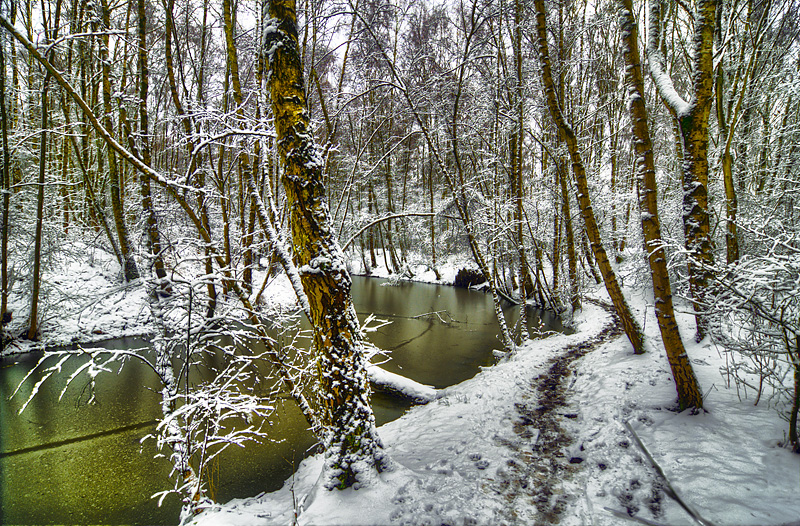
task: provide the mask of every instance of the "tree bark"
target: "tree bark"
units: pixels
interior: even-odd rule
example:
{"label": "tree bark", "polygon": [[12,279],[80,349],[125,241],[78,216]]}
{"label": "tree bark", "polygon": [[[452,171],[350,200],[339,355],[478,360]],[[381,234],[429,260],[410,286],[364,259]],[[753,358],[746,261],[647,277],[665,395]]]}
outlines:
{"label": "tree bark", "polygon": [[[140,278],[139,270],[134,260],[127,226],[124,215],[124,207],[119,170],[117,163],[116,152],[112,149],[108,149],[108,165],[113,216],[118,238],[120,251],[122,259],[123,273],[126,281],[131,281]],[[109,54],[109,37],[107,33],[101,35],[100,54],[102,77],[102,87],[104,114],[103,123],[109,135],[113,135],[112,107],[111,105],[112,89],[110,81],[111,69]],[[110,12],[107,0],[101,0],[100,4],[104,31],[110,30]]]}
{"label": "tree bark", "polygon": [[[148,165],[152,165],[150,145],[147,100],[149,88],[149,76],[147,46],[146,36],[147,32],[147,21],[145,5],[145,0],[137,0],[137,6],[138,20],[137,24],[138,40],[138,51],[137,56],[139,83],[139,121],[142,161]],[[158,219],[152,201],[150,179],[146,177],[140,177],[140,186],[142,201],[142,208],[146,223],[147,242],[153,263],[153,269],[158,280],[158,294],[170,295],[170,287],[167,278],[166,268],[162,255],[162,248],[158,224]]]}
{"label": "tree bark", "polygon": [[641,331],[628,306],[604,248],[589,196],[586,172],[578,147],[577,137],[572,129],[566,122],[558,102],[551,70],[547,38],[546,15],[544,0],[534,0],[536,14],[536,27],[542,78],[549,111],[567,146],[571,157],[573,174],[577,188],[577,198],[583,216],[586,232],[591,244],[592,251],[601,273],[604,283],[624,330],[636,354],[643,353],[644,349]]}
{"label": "tree bark", "polygon": [[661,98],[679,125],[683,155],[682,171],[683,181],[683,216],[685,247],[688,253],[688,267],[691,293],[694,305],[697,330],[696,338],[699,342],[705,337],[707,330],[704,312],[709,285],[714,276],[711,269],[714,263],[708,204],[708,123],[713,95],[713,41],[717,0],[697,0],[694,16],[694,25],[691,98],[688,103],[678,94],[664,66],[664,58],[659,48],[661,17],[661,0],[651,0],[647,53],[651,75]]}
{"label": "tree bark", "polygon": [[376,431],[373,414],[369,404],[369,387],[367,383],[362,335],[351,296],[351,280],[341,251],[331,228],[322,180],[324,164],[311,132],[298,41],[295,0],[270,0],[269,9],[270,20],[265,25],[264,49],[269,50],[270,70],[269,81],[279,152],[283,167],[282,181],[288,202],[295,263],[300,271],[302,285],[310,304],[319,379],[322,424],[325,428],[325,484],[328,489],[349,487],[369,476],[369,472],[381,471],[388,467],[388,460]]}
{"label": "tree bark", "polygon": [[[523,80],[522,29],[523,4],[522,0],[515,0],[513,41],[516,71],[516,84],[514,91],[516,106],[516,121],[511,143],[512,155],[512,189],[515,200],[515,229],[519,262],[520,294],[523,303],[534,295],[534,287],[527,258],[523,225],[524,213],[524,189],[523,162],[524,140],[524,103]],[[527,332],[524,316],[521,316],[523,330]],[[523,305],[521,311],[525,310]]]}
{"label": "tree bark", "polygon": [[8,116],[5,97],[6,85],[5,46],[0,45],[0,123],[2,135],[2,144],[3,164],[1,173],[2,179],[0,189],[2,193],[2,235],[0,245],[0,351],[2,351],[4,343],[2,332],[5,326],[11,319],[11,315],[8,311],[9,284],[8,265],[8,249],[10,221],[9,222],[10,204],[10,153],[8,141]]}
{"label": "tree bark", "polygon": [[570,306],[573,312],[581,309],[581,300],[579,290],[577,264],[577,258],[575,246],[574,233],[567,181],[566,175],[563,170],[559,170],[558,177],[560,183],[560,187],[562,200],[562,213],[565,232],[570,286]]}
{"label": "tree bark", "polygon": [[[175,75],[175,70],[172,46],[172,38],[175,33],[173,12],[174,8],[174,0],[163,0],[165,12],[165,46],[164,50],[166,72],[171,98],[182,123],[187,139],[187,151],[191,157],[190,162],[189,172],[194,175],[194,185],[198,188],[203,188],[205,184],[205,171],[195,169],[200,160],[198,156],[193,155],[195,142],[192,138],[192,128],[191,117],[185,113],[178,91]],[[203,24],[201,30],[201,62],[197,82],[198,98],[203,99],[204,65],[206,49],[207,17],[208,4],[205,0],[203,4]],[[203,225],[203,229],[211,235],[211,229],[205,192],[198,192],[197,199],[200,219]],[[207,287],[208,300],[206,314],[206,318],[213,318],[217,303],[217,291],[213,279],[207,279]],[[210,251],[206,246],[205,268],[206,274],[211,277],[214,273],[213,263]],[[224,147],[220,145],[220,152],[224,151]],[[212,163],[210,154],[208,163]],[[225,100],[225,92],[222,99]]]}
{"label": "tree bark", "polygon": [[41,264],[43,221],[45,177],[46,170],[47,138],[47,117],[49,112],[48,103],[48,92],[50,73],[46,72],[44,77],[41,94],[41,123],[39,157],[39,173],[37,181],[37,211],[34,241],[34,254],[29,322],[27,333],[27,338],[31,340],[37,339],[39,331],[38,311],[41,283]]}
{"label": "tree bark", "polygon": [[652,143],[649,130],[643,79],[638,44],[638,30],[633,13],[632,0],[619,0],[623,53],[625,61],[625,81],[629,98],[629,107],[632,124],[633,143],[636,157],[635,164],[638,178],[639,204],[645,249],[651,270],[655,303],[655,312],[667,357],[671,367],[678,394],[679,406],[681,410],[691,407],[701,409],[703,404],[702,393],[683,344],[675,317],[666,257],[661,237],[657,198],[657,187]]}

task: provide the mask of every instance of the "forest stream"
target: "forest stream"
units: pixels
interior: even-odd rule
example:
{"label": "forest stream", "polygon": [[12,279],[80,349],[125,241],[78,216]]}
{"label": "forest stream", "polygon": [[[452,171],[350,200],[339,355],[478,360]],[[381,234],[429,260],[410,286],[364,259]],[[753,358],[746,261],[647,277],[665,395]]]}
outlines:
{"label": "forest stream", "polygon": [[[38,379],[34,373],[15,397],[8,399],[40,357],[23,354],[0,363],[0,517],[0,523],[139,524],[169,524],[177,522],[180,506],[177,496],[170,494],[159,508],[151,495],[171,487],[170,462],[157,456],[155,440],[141,440],[153,431],[161,408],[153,372],[137,362],[127,364],[115,374],[98,374],[92,404],[89,378],[83,372],[58,401],[68,376],[79,367],[82,359],[70,358],[59,377],[47,380],[22,414],[17,414]],[[354,276],[353,297],[361,320],[371,313],[392,323],[369,335],[372,343],[391,354],[383,368],[439,389],[467,380],[494,361],[492,350],[499,347],[497,324],[489,294],[446,286],[404,282],[391,286],[384,280]],[[315,442],[298,409],[290,400],[279,400],[279,419],[269,431],[270,443],[251,443],[244,449],[230,446],[212,465],[210,496],[222,502],[280,488]],[[410,407],[410,403],[376,392],[371,400],[378,425],[398,418]],[[119,339],[101,343],[104,348],[144,349],[148,342],[136,339]],[[563,331],[558,320],[544,312],[541,329]],[[539,313],[529,313],[530,327],[539,327]],[[516,320],[518,310],[510,308],[505,312],[508,320]]]}

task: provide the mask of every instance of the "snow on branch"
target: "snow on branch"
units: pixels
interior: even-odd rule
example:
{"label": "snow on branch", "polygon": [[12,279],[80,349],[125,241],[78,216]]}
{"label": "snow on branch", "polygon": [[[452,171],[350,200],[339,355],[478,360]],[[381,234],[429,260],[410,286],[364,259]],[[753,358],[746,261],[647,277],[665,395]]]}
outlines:
{"label": "snow on branch", "polygon": [[653,0],[651,3],[647,43],[647,55],[650,72],[658,92],[668,109],[677,117],[689,113],[690,105],[678,93],[670,76],[666,70],[664,57],[658,46],[660,41],[661,7],[660,0]]}

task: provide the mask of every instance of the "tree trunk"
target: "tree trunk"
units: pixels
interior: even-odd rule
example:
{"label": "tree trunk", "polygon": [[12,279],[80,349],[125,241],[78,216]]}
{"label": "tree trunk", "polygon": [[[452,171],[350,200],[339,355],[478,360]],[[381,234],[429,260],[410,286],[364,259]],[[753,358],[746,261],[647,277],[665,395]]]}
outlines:
{"label": "tree trunk", "polygon": [[47,106],[50,75],[49,70],[44,77],[41,94],[41,123],[39,157],[39,173],[37,183],[37,211],[34,244],[34,254],[29,322],[27,338],[31,340],[37,340],[39,331],[38,306],[40,297],[41,277],[41,264],[45,181],[47,145],[47,117],[50,110]]}
{"label": "tree trunk", "polygon": [[[441,276],[437,267],[436,244],[436,237],[435,224],[436,218],[432,215],[435,213],[434,200],[434,191],[433,176],[434,172],[432,159],[432,155],[428,154],[428,192],[429,200],[428,204],[431,215],[429,227],[431,244],[431,264],[436,280],[440,280]],[[422,164],[423,176],[423,186],[424,184],[424,160]]]}
{"label": "tree trunk", "polygon": [[[250,200],[245,190],[246,186],[245,181],[253,176],[250,155],[244,147],[238,156],[238,164],[239,182],[238,191],[240,233],[244,252],[244,265],[243,282],[244,288],[248,293],[252,293],[252,260],[253,256],[250,246],[252,242],[252,235],[249,229],[251,223],[249,216],[254,224],[255,218],[253,209],[250,217],[246,212]],[[234,17],[231,0],[223,0],[223,13],[227,58],[227,68],[230,73],[230,79],[235,107],[235,114],[240,121],[244,121],[244,112],[243,105],[244,99],[240,81],[238,56],[234,40]]]}
{"label": "tree trunk", "polygon": [[64,235],[68,234],[69,230],[71,211],[71,202],[69,189],[71,185],[69,180],[70,148],[69,139],[65,136],[62,141],[60,162],[61,166],[61,179],[62,183],[60,189],[60,193],[62,200],[62,224]]}
{"label": "tree trunk", "polygon": [[8,115],[6,105],[6,85],[5,46],[0,45],[0,123],[2,134],[2,144],[3,164],[1,173],[2,179],[0,189],[2,193],[2,217],[0,249],[0,349],[2,352],[4,343],[2,332],[5,326],[11,319],[11,314],[8,310],[9,285],[8,266],[8,248],[10,223],[9,219],[10,207],[10,154],[8,140]]}
{"label": "tree trunk", "polygon": [[[522,0],[516,0],[514,15],[514,36],[513,40],[516,71],[516,85],[514,91],[516,102],[516,121],[511,143],[512,157],[512,189],[515,201],[515,230],[518,256],[519,260],[520,294],[522,302],[533,297],[534,291],[533,281],[529,269],[526,252],[523,224],[524,214],[524,189],[523,162],[524,140],[524,108],[523,73],[522,34],[522,25],[523,5]],[[527,333],[527,327],[523,326],[523,330]],[[520,321],[525,321],[523,316]],[[525,311],[524,307],[520,310]]]}
{"label": "tree trunk", "polygon": [[691,407],[701,409],[703,404],[702,393],[683,344],[675,318],[666,257],[661,236],[657,200],[657,188],[652,144],[648,124],[648,117],[644,99],[645,95],[638,44],[638,29],[633,16],[632,0],[619,0],[623,51],[625,62],[625,81],[630,98],[629,105],[631,115],[633,140],[636,157],[635,163],[638,178],[639,204],[645,249],[651,269],[655,302],[655,312],[667,356],[677,388],[679,405],[681,410]]}
{"label": "tree trunk", "polygon": [[577,189],[578,202],[583,216],[586,232],[591,244],[592,251],[601,273],[607,291],[611,299],[624,330],[636,354],[644,352],[641,331],[628,306],[606,253],[590,200],[585,169],[579,152],[577,139],[571,127],[566,123],[557,100],[551,70],[547,39],[546,16],[544,0],[535,0],[537,36],[541,66],[541,73],[549,110],[554,121],[567,145],[572,162],[573,173]]}
{"label": "tree trunk", "polygon": [[562,201],[562,213],[566,239],[567,249],[568,267],[570,286],[570,305],[573,313],[581,308],[581,301],[579,291],[577,264],[577,257],[575,247],[574,232],[571,214],[570,200],[567,185],[567,178],[565,173],[559,172],[560,185]]}
{"label": "tree trunk", "polygon": [[282,180],[289,208],[295,262],[300,271],[302,284],[310,303],[320,388],[321,417],[325,432],[325,485],[329,488],[345,488],[363,480],[370,473],[388,468],[388,460],[376,431],[373,414],[370,405],[362,336],[351,295],[351,282],[342,253],[331,229],[322,181],[323,162],[311,134],[303,77],[303,69],[298,46],[295,0],[270,0],[269,10],[270,20],[265,23],[265,50],[271,50],[269,80],[278,146],[284,170]]}
{"label": "tree trunk", "polygon": [[[116,155],[113,149],[108,148],[108,165],[113,216],[118,238],[120,251],[122,259],[123,272],[126,282],[138,279],[140,275],[133,257],[127,226],[124,215],[124,207]],[[109,135],[113,135],[112,108],[111,104],[112,90],[110,81],[111,67],[109,60],[109,37],[107,33],[101,36],[100,49],[100,54],[102,77],[102,86],[104,113],[103,123]],[[105,31],[110,29],[110,12],[107,0],[101,0],[102,19]]]}
{"label": "tree trunk", "polygon": [[789,438],[794,453],[800,453],[800,430],[798,430],[798,415],[800,412],[800,335],[784,333],[784,343],[789,353],[793,366],[793,397],[789,418]]}
{"label": "tree trunk", "polygon": [[[147,101],[149,86],[149,74],[146,35],[147,27],[145,0],[137,0],[138,22],[138,51],[137,56],[139,79],[139,121],[142,161],[148,165],[152,165],[149,135],[149,127]],[[158,280],[158,293],[170,295],[170,287],[167,281],[167,275],[163,257],[157,216],[152,201],[150,179],[146,177],[140,177],[140,185],[142,201],[142,209],[146,223],[147,242],[152,258],[154,271]]]}
{"label": "tree trunk", "polygon": [[[174,0],[164,0],[165,14],[165,29],[164,50],[166,73],[171,97],[177,113],[181,120],[187,140],[187,151],[191,157],[189,172],[197,175],[194,179],[194,185],[202,189],[205,185],[205,171],[196,169],[196,165],[200,162],[199,156],[192,155],[194,148],[194,142],[191,138],[192,132],[192,125],[189,117],[184,111],[178,91],[174,70],[174,62],[172,48],[172,39],[175,32],[173,15],[174,5]],[[201,30],[201,63],[199,68],[197,82],[198,98],[203,99],[204,66],[205,62],[208,4],[206,0],[203,3],[203,24]],[[211,230],[205,193],[201,192],[197,194],[199,215],[205,231],[211,235]],[[207,287],[208,300],[206,314],[206,318],[213,318],[216,308],[217,291],[213,279],[207,279]],[[214,274],[213,263],[210,251],[206,246],[205,251],[205,267],[206,275],[210,276]],[[213,163],[210,153],[208,162]],[[227,88],[222,98],[225,100]],[[220,145],[220,152],[225,149]],[[222,111],[226,111],[224,103]],[[225,82],[227,83],[227,72]]]}
{"label": "tree trunk", "polygon": [[685,246],[688,253],[688,267],[691,293],[694,305],[697,329],[696,339],[699,341],[705,337],[707,330],[704,312],[708,288],[713,276],[711,268],[714,262],[708,206],[708,123],[713,93],[713,41],[717,0],[697,0],[695,9],[694,50],[692,61],[692,96],[688,103],[679,96],[664,66],[664,58],[659,48],[661,16],[661,0],[652,0],[651,5],[647,52],[650,71],[660,96],[678,123],[679,127],[683,157],[682,167],[683,185],[683,215]]}
{"label": "tree trunk", "polygon": [[[367,238],[370,257],[371,268],[373,269],[377,267],[377,263],[375,249],[375,244],[374,233],[372,229],[369,230]],[[371,216],[373,212],[373,203],[374,205],[374,211],[377,212],[377,203],[374,194],[372,182],[370,181],[367,188],[368,196],[367,194],[368,202],[368,212]]]}

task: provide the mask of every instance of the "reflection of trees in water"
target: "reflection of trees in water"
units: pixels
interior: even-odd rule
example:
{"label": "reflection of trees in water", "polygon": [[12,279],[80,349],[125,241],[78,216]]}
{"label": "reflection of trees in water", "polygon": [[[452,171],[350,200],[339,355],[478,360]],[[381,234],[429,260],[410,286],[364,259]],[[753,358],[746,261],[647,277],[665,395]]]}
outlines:
{"label": "reflection of trees in water", "polygon": [[[425,327],[424,330],[415,336],[407,339],[393,346],[387,346],[383,347],[383,349],[390,352],[394,352],[402,348],[423,337],[433,329],[434,322],[429,320],[426,322],[420,321],[420,323],[425,323]],[[414,319],[412,318],[405,318],[408,319]]]}
{"label": "reflection of trees in water", "polygon": [[[386,367],[421,382],[447,386],[472,376],[481,366],[492,362],[491,350],[495,342],[496,327],[491,309],[482,309],[489,301],[483,293],[415,283],[397,287],[379,287],[380,280],[355,279],[360,291],[373,291],[360,302],[363,311],[383,313],[376,316],[395,322],[371,335],[396,362]],[[33,402],[23,415],[34,422],[25,423],[14,414],[25,400],[15,400],[15,409],[3,406],[3,412],[20,425],[36,427],[44,423],[57,434],[55,423],[64,418],[90,422],[91,429],[80,429],[82,443],[66,449],[74,454],[72,447],[85,447],[94,450],[94,455],[81,465],[81,469],[108,472],[106,468],[94,468],[92,462],[112,463],[102,458],[109,450],[95,439],[103,437],[103,443],[113,443],[113,455],[121,455],[126,462],[125,472],[137,479],[130,492],[131,506],[154,507],[148,497],[163,486],[166,474],[161,470],[155,470],[150,461],[135,463],[136,473],[131,473],[130,457],[143,448],[146,456],[151,457],[157,453],[154,440],[139,446],[138,440],[160,411],[157,376],[147,366],[129,358],[124,367],[110,367],[110,374],[96,376],[95,395],[100,405],[86,405],[91,388],[85,375],[77,379],[60,404],[56,401],[67,378],[43,384],[39,396],[49,393]],[[232,448],[217,458],[219,473],[214,475],[215,497],[223,500],[266,490],[264,474],[269,471],[270,481],[280,482],[290,475],[293,466],[284,461],[296,451],[306,452],[313,442],[302,416],[283,390],[276,388],[280,377],[268,360],[256,358],[265,351],[244,326],[233,324],[192,336],[190,366],[181,383],[181,390],[210,382],[233,363],[236,354],[246,352],[252,355],[247,367],[250,380],[233,384],[236,390],[246,392],[277,408],[266,431],[269,439],[280,443],[261,444],[249,443],[246,449]],[[311,359],[307,348],[311,342],[300,327],[278,329],[276,325],[270,335],[284,354],[302,366]],[[6,398],[37,363],[38,357],[20,357],[16,359],[22,365],[0,369],[0,393]],[[371,400],[384,422],[399,417],[406,407],[384,396],[377,395]],[[153,361],[155,352],[137,340],[105,341],[106,353],[116,348],[128,351],[132,349]],[[185,337],[173,347],[174,369],[179,371],[186,354]],[[66,378],[88,360],[87,356],[75,356],[61,369]],[[21,394],[25,399],[42,374],[30,377]],[[231,419],[232,426],[240,429],[249,425],[247,418]],[[110,481],[101,491],[115,491],[116,481]],[[81,478],[65,472],[64,477],[77,481]],[[388,313],[390,305],[399,308],[398,314]],[[115,512],[105,509],[103,517],[108,518]],[[25,505],[19,496],[15,506]],[[181,338],[174,329],[169,336]],[[54,455],[62,455],[61,450],[52,449]],[[76,486],[68,491],[86,491]],[[141,422],[145,427],[128,428]],[[96,434],[112,430],[102,437]],[[251,421],[259,426],[263,420]]]}

